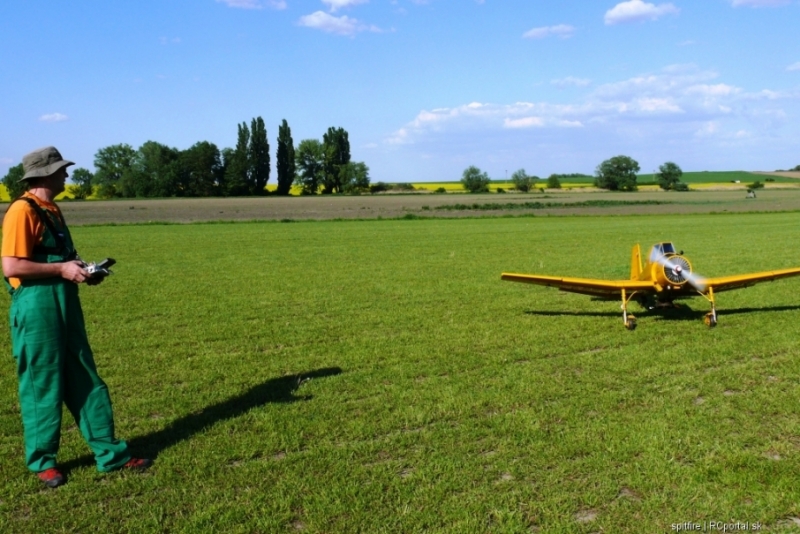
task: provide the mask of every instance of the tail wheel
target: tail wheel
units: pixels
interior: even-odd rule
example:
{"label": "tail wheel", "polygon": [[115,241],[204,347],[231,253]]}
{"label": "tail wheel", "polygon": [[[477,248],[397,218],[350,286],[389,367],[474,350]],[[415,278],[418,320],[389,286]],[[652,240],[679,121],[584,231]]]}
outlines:
{"label": "tail wheel", "polygon": [[717,324],[717,320],[714,313],[712,312],[713,313],[709,313],[704,316],[704,322],[707,326],[711,327],[715,327]]}
{"label": "tail wheel", "polygon": [[628,315],[627,322],[626,320],[625,325],[626,329],[631,330],[631,331],[635,329],[637,324],[636,322],[636,318],[632,315]]}

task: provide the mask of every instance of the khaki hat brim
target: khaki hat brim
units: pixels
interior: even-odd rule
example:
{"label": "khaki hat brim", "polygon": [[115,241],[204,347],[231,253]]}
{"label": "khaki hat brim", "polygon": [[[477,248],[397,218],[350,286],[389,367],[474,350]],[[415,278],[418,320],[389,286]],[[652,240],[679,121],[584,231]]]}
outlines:
{"label": "khaki hat brim", "polygon": [[74,162],[67,160],[60,160],[42,168],[34,169],[28,172],[19,180],[20,182],[34,178],[41,178],[50,176],[61,168],[76,164]]}

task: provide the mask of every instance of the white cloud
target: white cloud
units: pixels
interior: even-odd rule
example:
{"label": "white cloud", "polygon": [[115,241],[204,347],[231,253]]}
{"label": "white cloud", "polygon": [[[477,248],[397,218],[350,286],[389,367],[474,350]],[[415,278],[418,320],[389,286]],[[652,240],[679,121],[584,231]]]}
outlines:
{"label": "white cloud", "polygon": [[[639,129],[646,124],[651,125],[648,133],[667,127],[680,130],[687,136],[697,135],[708,136],[718,133],[731,139],[734,132],[741,130],[744,121],[779,127],[789,122],[789,116],[782,108],[789,102],[800,102],[800,91],[784,92],[765,90],[750,92],[726,83],[714,83],[717,73],[688,65],[673,65],[656,72],[598,86],[588,94],[571,103],[533,102],[519,102],[512,104],[470,103],[459,106],[420,111],[416,117],[386,139],[386,143],[396,145],[430,144],[459,135],[471,138],[506,131],[540,131],[552,134],[570,128],[577,128],[603,138],[617,136],[622,132]],[[555,82],[584,83],[580,78],[565,78]],[[639,132],[637,139],[648,134]]]}
{"label": "white cloud", "polygon": [[541,127],[545,125],[545,121],[540,117],[523,117],[525,118],[516,119],[504,118],[504,128],[520,128]]}
{"label": "white cloud", "polygon": [[725,84],[707,85],[709,84],[699,84],[687,88],[686,90],[687,94],[696,94],[704,96],[716,97],[721,96],[727,96],[739,93],[741,89]]}
{"label": "white cloud", "polygon": [[636,22],[648,20],[656,20],[661,17],[668,14],[677,14],[681,11],[671,3],[666,3],[657,5],[644,2],[641,0],[630,0],[618,4],[613,8],[606,12],[604,19],[606,25],[613,25],[621,23]]}
{"label": "white cloud", "polygon": [[557,36],[563,39],[571,37],[575,33],[575,28],[570,25],[560,24],[560,25],[540,27],[534,28],[524,33],[522,37],[528,39],[541,39],[553,36]]}
{"label": "white cloud", "polygon": [[800,71],[800,62],[798,62],[791,65],[786,68],[787,71]]}
{"label": "white cloud", "polygon": [[329,6],[331,12],[335,12],[339,9],[345,8],[356,5],[366,3],[370,0],[322,0],[323,3]]}
{"label": "white cloud", "polygon": [[351,36],[359,32],[367,31],[374,32],[381,32],[381,29],[373,25],[367,25],[360,22],[356,19],[345,16],[337,17],[322,11],[318,11],[309,15],[302,16],[298,22],[299,25],[338,35]]}
{"label": "white cloud", "polygon": [[279,10],[287,9],[287,4],[285,0],[266,0],[263,2],[260,0],[215,0],[219,2],[226,4],[228,7],[242,9],[262,9],[265,2],[268,7]]}
{"label": "white cloud", "polygon": [[732,5],[735,7],[741,6],[758,7],[774,7],[781,6],[789,4],[792,0],[732,0]]}
{"label": "white cloud", "polygon": [[587,86],[591,84],[591,80],[569,76],[564,78],[551,80],[551,84],[561,88],[569,86],[582,87]]}
{"label": "white cloud", "polygon": [[55,112],[57,113],[46,114],[39,117],[39,121],[46,122],[62,122],[68,120],[68,116],[61,113]]}

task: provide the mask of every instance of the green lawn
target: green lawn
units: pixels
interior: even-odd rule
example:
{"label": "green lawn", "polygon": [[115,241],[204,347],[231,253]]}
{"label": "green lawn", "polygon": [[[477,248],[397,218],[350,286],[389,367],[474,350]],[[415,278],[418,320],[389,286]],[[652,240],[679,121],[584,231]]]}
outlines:
{"label": "green lawn", "polygon": [[620,533],[669,532],[673,523],[712,521],[761,521],[773,532],[788,531],[800,512],[800,370],[798,278],[718,295],[719,327],[711,330],[701,323],[708,304],[702,299],[690,301],[691,310],[663,316],[640,313],[638,330],[624,330],[618,304],[499,280],[502,271],[616,278],[628,276],[631,245],[669,239],[684,250],[698,272],[710,276],[799,266],[798,213],[777,214],[522,218],[76,227],[72,233],[84,258],[116,257],[116,274],[99,287],[82,287],[83,305],[100,372],[110,386],[119,434],[130,441],[136,452],[157,458],[148,474],[98,474],[70,417],[66,415],[60,459],[70,475],[67,486],[47,492],[24,467],[15,374],[4,313],[0,331],[7,356],[0,367],[0,532],[595,532]]}

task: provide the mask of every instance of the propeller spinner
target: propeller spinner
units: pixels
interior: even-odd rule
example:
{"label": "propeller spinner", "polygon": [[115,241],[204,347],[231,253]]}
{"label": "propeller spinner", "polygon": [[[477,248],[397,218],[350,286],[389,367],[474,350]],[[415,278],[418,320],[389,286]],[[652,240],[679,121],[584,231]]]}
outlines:
{"label": "propeller spinner", "polygon": [[654,252],[650,260],[656,262],[663,266],[664,276],[672,283],[676,285],[680,285],[687,282],[698,291],[705,292],[706,286],[703,278],[692,271],[691,265],[685,257],[678,255],[668,256]]}

